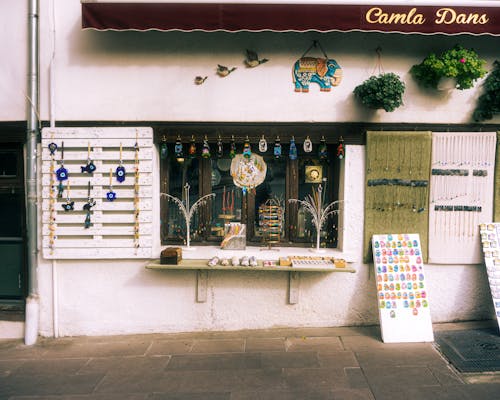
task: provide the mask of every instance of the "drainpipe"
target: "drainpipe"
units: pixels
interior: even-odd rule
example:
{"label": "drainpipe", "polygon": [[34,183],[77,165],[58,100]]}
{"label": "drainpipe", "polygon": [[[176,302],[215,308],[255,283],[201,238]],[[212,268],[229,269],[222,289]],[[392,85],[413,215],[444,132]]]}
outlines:
{"label": "drainpipe", "polygon": [[28,296],[26,300],[25,325],[25,345],[32,345],[36,343],[38,335],[39,319],[39,306],[37,264],[37,236],[38,231],[37,224],[37,142],[39,130],[39,121],[38,117],[39,103],[39,28],[38,13],[39,7],[38,0],[29,0],[28,21],[29,28],[28,49],[29,53],[28,62],[28,87],[27,112],[26,163],[27,230]]}

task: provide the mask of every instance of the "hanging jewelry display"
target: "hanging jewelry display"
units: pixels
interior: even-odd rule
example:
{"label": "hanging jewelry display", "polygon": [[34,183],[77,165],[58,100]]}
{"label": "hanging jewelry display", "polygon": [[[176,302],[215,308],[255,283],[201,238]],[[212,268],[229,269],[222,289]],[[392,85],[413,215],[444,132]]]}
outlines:
{"label": "hanging jewelry display", "polygon": [[68,181],[66,191],[67,196],[66,201],[67,202],[61,205],[65,212],[74,210],[74,200],[73,202],[70,198],[70,184],[68,179]]}
{"label": "hanging jewelry display", "polygon": [[106,197],[108,201],[114,201],[116,198],[116,194],[113,190],[112,182],[112,178],[113,172],[112,174],[112,170],[110,167],[109,176],[109,189],[107,193],[106,192]]}
{"label": "hanging jewelry display", "polygon": [[264,153],[267,151],[268,145],[266,140],[263,134],[260,140],[259,141],[259,145],[258,143],[259,148],[259,152]]}
{"label": "hanging jewelry display", "polygon": [[96,203],[92,197],[91,199],[91,184],[89,180],[88,182],[87,195],[87,202],[83,205],[83,210],[86,211],[86,217],[84,223],[84,228],[87,229],[90,227],[91,223],[91,208],[95,206],[97,204]]}
{"label": "hanging jewelry display", "polygon": [[309,153],[312,152],[313,147],[312,142],[309,136],[308,135],[304,141],[303,145],[303,149],[305,153]]}
{"label": "hanging jewelry display", "polygon": [[243,156],[248,159],[251,155],[252,154],[248,136],[246,136],[246,137],[243,149]]}
{"label": "hanging jewelry display", "polygon": [[328,159],[328,152],[325,138],[323,135],[320,141],[320,144],[318,148],[318,155],[320,160],[323,161],[327,161]]}
{"label": "hanging jewelry display", "polygon": [[212,193],[205,195],[197,200],[191,207],[189,201],[189,196],[190,186],[187,182],[184,187],[184,202],[178,198],[171,195],[167,193],[161,193],[160,196],[167,197],[168,200],[172,200],[178,207],[182,214],[184,218],[186,227],[186,242],[187,248],[184,250],[195,250],[190,245],[190,231],[191,219],[194,214],[200,206],[205,205],[209,199],[215,197],[215,193]]}
{"label": "hanging jewelry display", "polygon": [[277,159],[281,158],[282,152],[281,142],[279,136],[276,137],[273,150],[273,152],[275,159]]}
{"label": "hanging jewelry display", "polygon": [[139,214],[140,212],[140,200],[139,191],[140,187],[139,180],[140,176],[139,165],[139,148],[137,136],[138,136],[138,132],[136,130],[136,141],[134,147],[135,156],[134,159],[134,221],[134,247],[136,250],[139,248],[140,228]]}
{"label": "hanging jewelry display", "polygon": [[184,157],[183,146],[180,135],[178,135],[174,146],[174,150],[175,156],[178,162],[182,162],[184,161]]}
{"label": "hanging jewelry display", "polygon": [[261,230],[263,241],[270,250],[273,244],[279,244],[283,230],[283,218],[284,214],[282,204],[278,199],[271,198],[259,206],[259,226]]}
{"label": "hanging jewelry display", "polygon": [[217,140],[216,153],[217,158],[222,158],[223,156],[224,149],[223,148],[223,143],[220,135],[219,135]]}
{"label": "hanging jewelry display", "polygon": [[194,135],[192,135],[190,145],[188,151],[188,155],[190,159],[196,158],[196,151],[197,153],[195,139]]}
{"label": "hanging jewelry display", "polygon": [[61,153],[60,166],[56,171],[56,175],[58,182],[59,180],[58,188],[58,192],[57,196],[58,198],[62,198],[63,193],[64,189],[63,181],[67,180],[68,178],[68,171],[64,166],[64,142],[62,142],[61,147]]}
{"label": "hanging jewelry display", "polygon": [[236,145],[234,137],[234,135],[232,135],[231,138],[230,146],[230,150],[229,155],[231,159],[235,157],[236,155]]}
{"label": "hanging jewelry display", "polygon": [[168,157],[168,149],[167,140],[165,135],[163,135],[162,138],[160,148],[160,157],[163,161],[164,160]]}
{"label": "hanging jewelry display", "polygon": [[316,230],[316,252],[321,252],[326,251],[321,249],[320,250],[321,229],[329,216],[338,213],[338,207],[339,201],[335,201],[325,205],[325,198],[322,185],[321,184],[316,188],[312,187],[312,191],[311,195],[307,195],[304,200],[294,199],[289,199],[289,203],[296,203],[305,210],[310,213],[314,225]]}
{"label": "hanging jewelry display", "polygon": [[117,168],[116,169],[116,178],[119,183],[121,183],[125,181],[126,175],[126,171],[124,165],[123,167],[122,152],[122,143],[120,143],[119,158],[119,164]]}
{"label": "hanging jewelry display", "polygon": [[[49,170],[50,174],[49,197],[49,246],[51,254],[53,253],[55,242],[56,215],[55,208],[56,199],[55,186],[55,167],[56,163],[55,158],[55,153],[57,149],[57,145],[53,141],[48,144],[48,148],[50,153],[50,165]],[[53,133],[51,133],[51,139],[53,140]]]}
{"label": "hanging jewelry display", "polygon": [[289,158],[292,160],[296,160],[297,158],[297,149],[294,136],[293,135],[290,141],[289,156]]}
{"label": "hanging jewelry display", "polygon": [[341,160],[345,158],[345,153],[344,140],[342,136],[340,136],[339,141],[337,145],[337,158]]}
{"label": "hanging jewelry display", "polygon": [[202,158],[209,158],[211,157],[210,148],[206,134],[203,141],[202,150],[202,154],[201,152]]}
{"label": "hanging jewelry display", "polygon": [[96,169],[96,167],[92,160],[90,156],[90,141],[88,144],[88,154],[87,163],[85,166],[81,166],[81,172],[83,173],[87,172],[86,173],[92,174]]}

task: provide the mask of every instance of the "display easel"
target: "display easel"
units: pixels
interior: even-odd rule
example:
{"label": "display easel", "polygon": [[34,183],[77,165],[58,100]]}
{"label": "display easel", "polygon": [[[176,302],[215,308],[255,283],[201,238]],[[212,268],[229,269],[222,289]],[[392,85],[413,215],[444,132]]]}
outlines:
{"label": "display easel", "polygon": [[259,225],[261,229],[263,241],[270,250],[274,245],[280,242],[283,225],[283,208],[276,199],[268,199],[266,202],[259,206]]}

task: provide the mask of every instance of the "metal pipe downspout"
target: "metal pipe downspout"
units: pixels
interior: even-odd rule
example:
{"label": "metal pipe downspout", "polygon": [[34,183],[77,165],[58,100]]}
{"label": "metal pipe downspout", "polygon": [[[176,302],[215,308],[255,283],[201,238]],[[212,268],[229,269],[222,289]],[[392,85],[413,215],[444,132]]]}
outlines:
{"label": "metal pipe downspout", "polygon": [[39,106],[39,5],[38,0],[29,0],[28,20],[29,30],[28,44],[29,58],[28,73],[27,126],[26,149],[26,200],[27,230],[28,296],[26,300],[25,345],[35,344],[38,336],[39,314],[38,280],[37,271],[37,236],[38,231],[37,224],[37,145],[39,130],[39,118],[38,114]]}

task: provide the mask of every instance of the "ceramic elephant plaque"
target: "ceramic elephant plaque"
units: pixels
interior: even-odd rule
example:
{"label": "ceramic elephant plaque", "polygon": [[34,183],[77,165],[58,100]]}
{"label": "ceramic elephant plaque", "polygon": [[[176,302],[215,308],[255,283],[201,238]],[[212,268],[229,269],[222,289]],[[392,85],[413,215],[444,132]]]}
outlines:
{"label": "ceramic elephant plaque", "polygon": [[296,92],[309,92],[309,85],[311,82],[316,83],[320,86],[321,91],[329,92],[332,86],[336,86],[340,84],[342,77],[342,69],[336,61],[332,59],[308,57],[303,57],[295,62],[292,70],[293,80]]}

